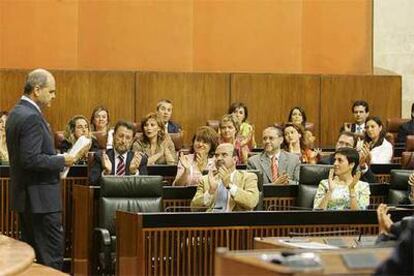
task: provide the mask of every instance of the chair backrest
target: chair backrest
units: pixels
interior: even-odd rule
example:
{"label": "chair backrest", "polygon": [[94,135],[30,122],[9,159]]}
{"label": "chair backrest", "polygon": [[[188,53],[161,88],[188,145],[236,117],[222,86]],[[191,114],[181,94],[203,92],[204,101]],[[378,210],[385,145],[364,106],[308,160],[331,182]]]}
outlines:
{"label": "chair backrest", "polygon": [[216,131],[218,132],[219,130],[219,125],[220,121],[218,120],[207,120],[206,125],[212,128]]}
{"label": "chair backrest", "polygon": [[329,174],[329,170],[334,166],[330,165],[326,165],[306,164],[302,164],[300,167],[299,183],[297,200],[296,205],[300,207],[309,208],[313,208],[313,203],[316,192],[320,181],[324,179],[328,179]]}
{"label": "chair backrest", "polygon": [[108,133],[105,131],[93,131],[92,134],[97,140],[100,149],[106,149],[107,145]]}
{"label": "chair backrest", "polygon": [[177,133],[169,133],[169,135],[174,144],[176,152],[177,151],[182,150],[184,142],[183,135],[184,137],[183,131],[181,131]]}
{"label": "chair backrest", "polygon": [[407,201],[408,199],[408,181],[409,177],[413,171],[411,170],[391,170],[391,177],[389,189],[388,194],[388,203],[393,205],[400,204]]}
{"label": "chair backrest", "polygon": [[120,210],[134,212],[163,212],[162,195],[162,176],[103,176],[100,181],[101,186],[99,204],[99,227],[108,229],[111,234],[115,233],[114,217],[117,210]]}
{"label": "chair backrest", "polygon": [[414,151],[405,151],[401,153],[401,163],[402,169],[414,169]]}
{"label": "chair backrest", "polygon": [[406,151],[410,151],[413,152],[414,150],[414,135],[408,135],[407,137],[406,135],[406,140],[405,149]]}
{"label": "chair backrest", "polygon": [[256,211],[260,211],[264,209],[263,198],[264,200],[263,183],[263,175],[261,171],[257,170],[246,170],[247,172],[254,173],[257,175],[258,181],[259,199],[258,205],[253,209]]}
{"label": "chair backrest", "polygon": [[395,142],[398,134],[399,128],[403,123],[409,121],[409,119],[395,118],[387,118],[386,122],[386,126],[387,132],[391,133],[394,139]]}
{"label": "chair backrest", "polygon": [[54,139],[55,149],[61,149],[61,145],[64,140],[64,131],[56,131],[54,134]]}

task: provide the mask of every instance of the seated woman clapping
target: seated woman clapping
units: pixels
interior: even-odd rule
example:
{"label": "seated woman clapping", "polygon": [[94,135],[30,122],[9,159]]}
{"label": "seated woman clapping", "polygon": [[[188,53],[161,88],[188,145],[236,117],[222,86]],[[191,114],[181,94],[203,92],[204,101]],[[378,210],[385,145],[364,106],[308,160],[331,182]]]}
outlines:
{"label": "seated woman clapping", "polygon": [[90,122],[91,124],[91,131],[94,131],[103,133],[107,135],[107,139],[106,146],[107,149],[112,149],[113,145],[113,134],[114,130],[110,127],[110,117],[109,110],[104,106],[99,105],[95,107],[92,113]]}
{"label": "seated woman clapping", "polygon": [[335,156],[334,168],[330,170],[328,179],[322,180],[319,185],[314,200],[313,209],[334,210],[345,210],[343,209],[359,210],[368,209],[370,192],[369,183],[360,181],[361,172],[357,170],[359,162],[359,154],[354,148],[340,148],[335,151]]}
{"label": "seated woman clapping", "polygon": [[387,141],[385,137],[386,135],[385,127],[379,117],[368,117],[365,124],[365,144],[370,148],[370,154],[371,164],[386,163],[391,163],[393,155],[393,147],[391,143]]}
{"label": "seated woman clapping", "polygon": [[204,170],[212,170],[214,167],[214,157],[215,150],[218,144],[218,136],[217,132],[213,129],[204,125],[203,127],[198,128],[196,133],[193,138],[192,153],[187,155],[181,155],[178,165],[176,178],[173,183],[173,186],[184,186],[197,185],[201,177]]}
{"label": "seated woman clapping", "polygon": [[286,123],[283,130],[284,136],[284,144],[285,150],[291,153],[294,153],[298,155],[302,163],[315,164],[318,162],[318,152],[313,151],[307,144],[305,140],[304,129],[299,125],[291,123]]}
{"label": "seated woman clapping", "polygon": [[171,139],[169,135],[165,131],[165,127],[163,122],[161,118],[155,113],[149,113],[141,122],[142,137],[135,141],[133,145],[133,151],[144,152],[148,157],[148,165],[160,164],[164,164],[173,165],[177,164],[177,157],[174,144]]}
{"label": "seated woman clapping", "polygon": [[[64,139],[60,147],[60,152],[63,153],[68,152],[80,137],[84,136],[91,139],[91,143],[89,151],[93,152],[97,152],[99,149],[99,145],[96,139],[92,136],[87,118],[82,115],[74,115],[68,123],[65,129],[64,134]],[[83,157],[82,160],[86,160]]]}

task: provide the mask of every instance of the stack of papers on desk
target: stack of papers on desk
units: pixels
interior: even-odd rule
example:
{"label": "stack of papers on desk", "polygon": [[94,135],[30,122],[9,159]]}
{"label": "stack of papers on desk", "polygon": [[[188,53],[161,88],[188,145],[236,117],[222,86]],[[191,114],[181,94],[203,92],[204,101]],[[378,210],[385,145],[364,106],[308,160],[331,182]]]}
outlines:
{"label": "stack of papers on desk", "polygon": [[296,241],[288,239],[280,239],[277,241],[281,244],[291,247],[305,249],[319,250],[330,249],[338,249],[339,247],[316,242]]}

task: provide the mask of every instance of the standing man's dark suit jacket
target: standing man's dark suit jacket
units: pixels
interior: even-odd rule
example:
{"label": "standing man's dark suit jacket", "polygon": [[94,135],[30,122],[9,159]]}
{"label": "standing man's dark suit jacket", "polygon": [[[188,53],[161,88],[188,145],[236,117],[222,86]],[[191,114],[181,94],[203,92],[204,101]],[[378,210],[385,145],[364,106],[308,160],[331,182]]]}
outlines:
{"label": "standing man's dark suit jacket", "polygon": [[[372,183],[376,183],[375,175],[374,175],[369,167],[368,166],[368,170],[364,173],[361,176],[360,180],[365,182]],[[321,158],[318,163],[319,164],[329,165],[333,165],[335,160],[334,159],[334,154],[331,154],[331,155]]]}
{"label": "standing man's dark suit jacket", "polygon": [[51,134],[47,123],[37,108],[28,101],[21,100],[10,113],[6,125],[6,139],[9,152],[11,185],[10,189],[11,209],[18,212],[28,211],[32,213],[45,213],[61,211],[61,187],[59,179],[59,172],[63,170],[64,166],[64,157],[56,155],[53,138]]}
{"label": "standing man's dark suit jacket", "polygon": [[[95,153],[93,166],[92,166],[89,178],[90,184],[95,185],[99,185],[99,181],[103,170],[101,162],[102,158],[102,151]],[[138,169],[139,171],[139,175],[148,175],[147,168],[147,164],[148,160],[146,156],[147,155],[143,155],[141,162]],[[115,167],[115,153],[113,149],[108,149],[106,152],[112,164],[112,168],[111,175],[115,175],[116,168]],[[126,160],[125,165],[125,175],[130,175],[129,167],[134,155],[134,152],[128,151]]]}

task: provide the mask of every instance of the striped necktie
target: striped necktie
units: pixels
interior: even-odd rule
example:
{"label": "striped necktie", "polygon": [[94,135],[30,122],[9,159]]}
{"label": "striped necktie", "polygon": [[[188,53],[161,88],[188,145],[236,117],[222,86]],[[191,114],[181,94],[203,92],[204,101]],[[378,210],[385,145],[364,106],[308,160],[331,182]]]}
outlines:
{"label": "striped necktie", "polygon": [[119,155],[118,157],[119,161],[117,166],[116,173],[117,176],[124,176],[125,174],[125,166],[124,159],[122,155]]}
{"label": "striped necktie", "polygon": [[272,182],[275,182],[278,177],[278,160],[275,154],[272,158],[271,171],[272,169]]}

